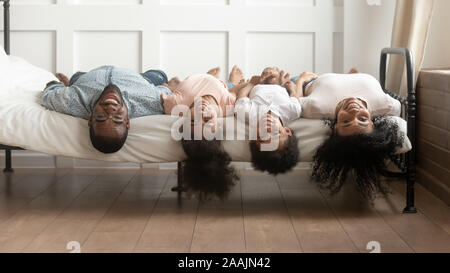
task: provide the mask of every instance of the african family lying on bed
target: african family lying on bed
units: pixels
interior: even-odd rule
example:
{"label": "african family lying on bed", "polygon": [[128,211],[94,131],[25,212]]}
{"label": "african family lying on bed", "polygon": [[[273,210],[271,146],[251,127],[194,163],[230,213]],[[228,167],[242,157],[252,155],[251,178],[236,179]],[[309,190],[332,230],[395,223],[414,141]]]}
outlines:
{"label": "african family lying on bed", "polygon": [[[205,74],[192,75],[181,82],[177,77],[169,80],[162,70],[150,70],[141,74],[125,69],[109,66],[104,66],[88,72],[78,72],[69,79],[63,74],[55,74],[60,81],[48,83],[41,97],[41,104],[48,109],[88,120],[91,143],[96,149],[104,153],[115,153],[124,145],[130,125],[129,119],[142,116],[162,114],[179,114],[174,109],[182,105],[191,121],[190,133],[180,141],[187,156],[184,172],[184,186],[188,192],[196,194],[201,200],[214,196],[225,198],[238,178],[236,171],[230,165],[231,159],[218,139],[207,140],[206,132],[214,132],[218,124],[218,118],[230,115],[254,124],[256,128],[255,138],[249,142],[253,167],[257,169],[275,175],[289,171],[296,165],[299,157],[298,141],[293,131],[287,126],[290,121],[300,118],[324,119],[331,128],[331,135],[315,152],[311,180],[334,193],[338,192],[350,174],[354,173],[357,188],[364,197],[372,198],[377,193],[385,194],[388,190],[379,177],[386,169],[386,161],[404,141],[398,132],[398,125],[385,116],[400,116],[401,103],[384,93],[378,81],[370,75],[359,73],[354,69],[348,74],[324,74],[320,76],[307,72],[291,79],[289,74],[275,67],[268,67],[259,75],[246,80],[238,67],[234,66],[226,83],[218,79],[220,68],[212,69]],[[199,127],[201,136],[199,140],[190,137]]]}

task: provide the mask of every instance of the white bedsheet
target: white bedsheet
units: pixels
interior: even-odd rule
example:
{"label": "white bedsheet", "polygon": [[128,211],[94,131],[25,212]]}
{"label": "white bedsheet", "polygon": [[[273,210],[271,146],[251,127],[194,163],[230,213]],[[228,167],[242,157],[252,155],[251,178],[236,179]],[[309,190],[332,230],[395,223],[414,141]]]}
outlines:
{"label": "white bedsheet", "polygon": [[[39,105],[39,97],[47,82],[56,79],[51,73],[32,65],[20,58],[5,56],[0,46],[0,143],[49,154],[88,159],[112,161],[149,163],[182,161],[185,157],[180,142],[173,140],[171,136],[171,126],[179,117],[161,115],[144,117],[133,119],[129,122],[131,126],[126,144],[119,152],[106,155],[95,150],[90,143],[87,121],[77,118],[47,110]],[[320,120],[314,120],[300,119],[288,125],[295,131],[299,139],[300,161],[309,162],[318,146],[325,140],[331,130]],[[250,153],[247,141],[226,140],[223,145],[234,161],[250,162]],[[404,146],[397,152],[402,153],[410,150],[411,145],[407,137]],[[400,118],[395,118],[399,123],[403,132],[406,132],[406,122]]]}

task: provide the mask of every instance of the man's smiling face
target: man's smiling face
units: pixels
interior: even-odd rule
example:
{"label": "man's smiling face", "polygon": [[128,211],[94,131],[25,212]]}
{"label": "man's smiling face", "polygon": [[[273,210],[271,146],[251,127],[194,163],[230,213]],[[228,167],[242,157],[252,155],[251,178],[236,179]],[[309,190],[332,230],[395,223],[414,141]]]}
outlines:
{"label": "man's smiling face", "polygon": [[110,85],[105,88],[97,102],[95,103],[92,114],[89,121],[89,126],[92,127],[96,135],[109,138],[120,138],[129,129],[130,125],[129,126],[128,110],[123,100],[120,90],[116,87]]}

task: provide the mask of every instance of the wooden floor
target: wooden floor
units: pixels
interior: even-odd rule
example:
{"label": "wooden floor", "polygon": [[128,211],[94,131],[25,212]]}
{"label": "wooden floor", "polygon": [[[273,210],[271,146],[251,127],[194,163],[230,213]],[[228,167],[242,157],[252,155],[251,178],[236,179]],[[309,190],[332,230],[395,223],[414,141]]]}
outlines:
{"label": "wooden floor", "polygon": [[419,185],[415,188],[418,214],[401,214],[404,204],[404,181],[393,181],[393,194],[386,198],[377,199],[373,204],[360,200],[352,186],[345,187],[338,195],[331,197],[320,191],[308,180],[307,171],[299,171],[275,178],[249,171],[242,172],[242,178],[226,202],[214,201],[200,204],[194,199],[183,198],[181,205],[177,201],[177,195],[169,190],[176,182],[175,172],[148,170],[18,170],[12,175],[0,174],[0,252],[70,252],[66,248],[69,241],[80,242],[82,252],[367,252],[367,242],[374,241],[380,242],[381,252],[450,252],[450,208]]}

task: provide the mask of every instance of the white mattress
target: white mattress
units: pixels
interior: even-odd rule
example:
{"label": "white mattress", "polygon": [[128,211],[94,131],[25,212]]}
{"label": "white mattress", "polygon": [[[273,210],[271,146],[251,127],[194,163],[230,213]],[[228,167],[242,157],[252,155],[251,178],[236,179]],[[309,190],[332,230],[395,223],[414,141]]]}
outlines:
{"label": "white mattress", "polygon": [[[99,152],[92,147],[89,137],[87,121],[70,116],[47,110],[39,105],[39,97],[47,82],[55,79],[52,74],[40,68],[34,66],[19,58],[5,56],[0,46],[0,143],[49,154],[88,159],[124,162],[151,163],[181,161],[186,158],[180,143],[171,138],[171,126],[179,117],[163,115],[151,116],[132,119],[130,123],[131,126],[126,144],[119,152],[107,155]],[[289,125],[295,132],[299,139],[300,161],[305,162],[310,162],[316,149],[331,131],[321,120],[298,119]],[[226,140],[223,145],[234,161],[250,162],[250,154],[247,141]],[[397,152],[402,153],[410,150],[411,145],[407,138],[402,148]],[[400,118],[395,118],[399,122],[403,132],[406,132],[406,122]]]}

